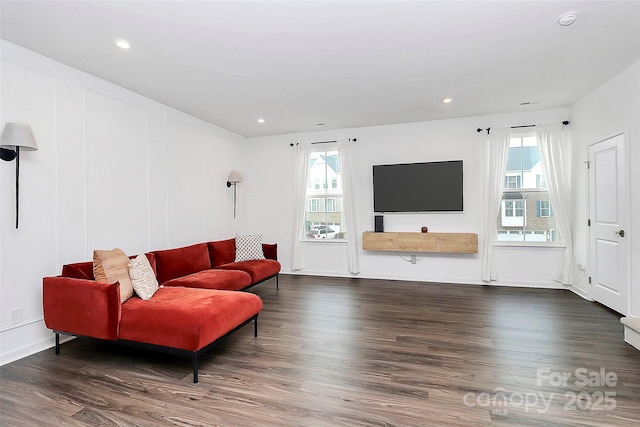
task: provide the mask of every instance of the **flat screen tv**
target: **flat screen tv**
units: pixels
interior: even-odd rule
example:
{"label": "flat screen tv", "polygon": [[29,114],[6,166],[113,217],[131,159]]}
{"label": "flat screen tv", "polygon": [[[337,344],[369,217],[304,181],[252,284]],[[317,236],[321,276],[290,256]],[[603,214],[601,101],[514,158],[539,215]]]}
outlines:
{"label": "flat screen tv", "polygon": [[374,211],[379,213],[392,212],[432,212],[463,211],[463,160],[447,161],[404,164],[373,165]]}

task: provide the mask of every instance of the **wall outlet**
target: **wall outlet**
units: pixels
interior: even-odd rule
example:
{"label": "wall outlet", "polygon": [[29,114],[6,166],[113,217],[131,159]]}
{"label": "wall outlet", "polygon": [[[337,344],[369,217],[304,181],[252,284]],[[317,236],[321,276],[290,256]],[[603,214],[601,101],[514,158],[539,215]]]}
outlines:
{"label": "wall outlet", "polygon": [[11,319],[11,324],[14,325],[22,322],[23,318],[22,317],[22,309],[23,308],[20,307],[13,309],[10,311]]}

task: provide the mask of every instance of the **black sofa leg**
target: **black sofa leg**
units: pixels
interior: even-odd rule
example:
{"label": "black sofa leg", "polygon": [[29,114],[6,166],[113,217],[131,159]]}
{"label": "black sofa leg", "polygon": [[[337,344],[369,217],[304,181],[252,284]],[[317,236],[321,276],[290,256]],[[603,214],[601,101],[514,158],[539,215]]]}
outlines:
{"label": "black sofa leg", "polygon": [[279,289],[279,275],[280,274],[276,275],[276,289]]}
{"label": "black sofa leg", "polygon": [[198,354],[196,353],[194,353],[193,362],[193,384],[198,383]]}
{"label": "black sofa leg", "polygon": [[55,333],[55,354],[58,355],[60,354],[60,335],[59,333]]}
{"label": "black sofa leg", "polygon": [[254,319],[254,337],[257,337],[258,335],[258,319],[257,315]]}

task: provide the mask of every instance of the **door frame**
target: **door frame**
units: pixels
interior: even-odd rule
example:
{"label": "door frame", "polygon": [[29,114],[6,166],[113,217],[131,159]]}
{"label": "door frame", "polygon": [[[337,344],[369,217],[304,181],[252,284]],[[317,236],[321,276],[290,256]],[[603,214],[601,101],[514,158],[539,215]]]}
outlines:
{"label": "door frame", "polygon": [[[604,137],[597,138],[594,142],[587,144],[586,149],[586,159],[585,163],[588,165],[586,177],[587,179],[587,218],[591,221],[591,202],[594,195],[594,191],[591,186],[591,167],[589,154],[592,147],[598,144],[616,137],[622,135],[622,144],[624,155],[622,162],[623,170],[623,178],[627,183],[625,193],[626,203],[624,207],[626,217],[628,224],[624,225],[625,231],[629,232],[631,219],[631,197],[629,160],[628,149],[628,127],[612,133]],[[593,287],[592,278],[594,274],[594,267],[591,262],[592,258],[592,242],[594,238],[592,226],[587,226],[587,234],[588,238],[587,245],[588,267],[588,299],[601,303],[593,298]],[[626,312],[620,314],[628,315],[630,310],[631,284],[631,245],[629,241],[626,253],[626,263],[627,291]]]}

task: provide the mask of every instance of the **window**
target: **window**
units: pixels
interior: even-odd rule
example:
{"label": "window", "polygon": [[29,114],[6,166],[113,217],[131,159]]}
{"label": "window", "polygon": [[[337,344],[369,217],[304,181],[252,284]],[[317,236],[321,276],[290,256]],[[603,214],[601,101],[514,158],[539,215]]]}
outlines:
{"label": "window", "polygon": [[345,235],[342,229],[342,196],[339,159],[337,149],[327,149],[322,151],[315,151],[310,153],[309,172],[307,190],[307,209],[305,213],[305,224],[306,236],[308,240],[323,239],[344,239]]}
{"label": "window", "polygon": [[524,200],[512,200],[506,201],[504,203],[505,208],[504,209],[504,216],[509,217],[513,217],[524,218]]}
{"label": "window", "polygon": [[308,199],[308,211],[313,212],[317,212],[319,211],[319,207],[320,199],[314,198],[310,198],[312,199]]}
{"label": "window", "polygon": [[513,202],[504,202],[504,217],[513,217],[514,215],[514,211]]}
{"label": "window", "polygon": [[326,201],[327,212],[340,212],[342,211],[341,206],[341,199],[340,199],[333,197],[331,198],[327,198]]}
{"label": "window", "polygon": [[543,217],[547,218],[553,216],[552,213],[551,204],[549,200],[539,200],[538,203],[537,212],[537,216],[539,217]]}
{"label": "window", "polygon": [[505,188],[513,189],[517,189],[521,188],[521,176],[519,175],[507,175],[505,178]]}
{"label": "window", "polygon": [[525,202],[522,200],[520,201],[515,201],[515,216],[518,217],[523,217],[524,219],[524,206]]}
{"label": "window", "polygon": [[[519,199],[521,200],[503,200],[502,220],[501,222],[503,227],[522,227],[525,223],[525,200]],[[518,193],[513,193],[515,194],[521,197]]]}
{"label": "window", "polygon": [[512,134],[505,173],[501,212],[497,221],[497,241],[526,242],[555,242],[555,221],[540,157],[540,153],[535,134]]}

